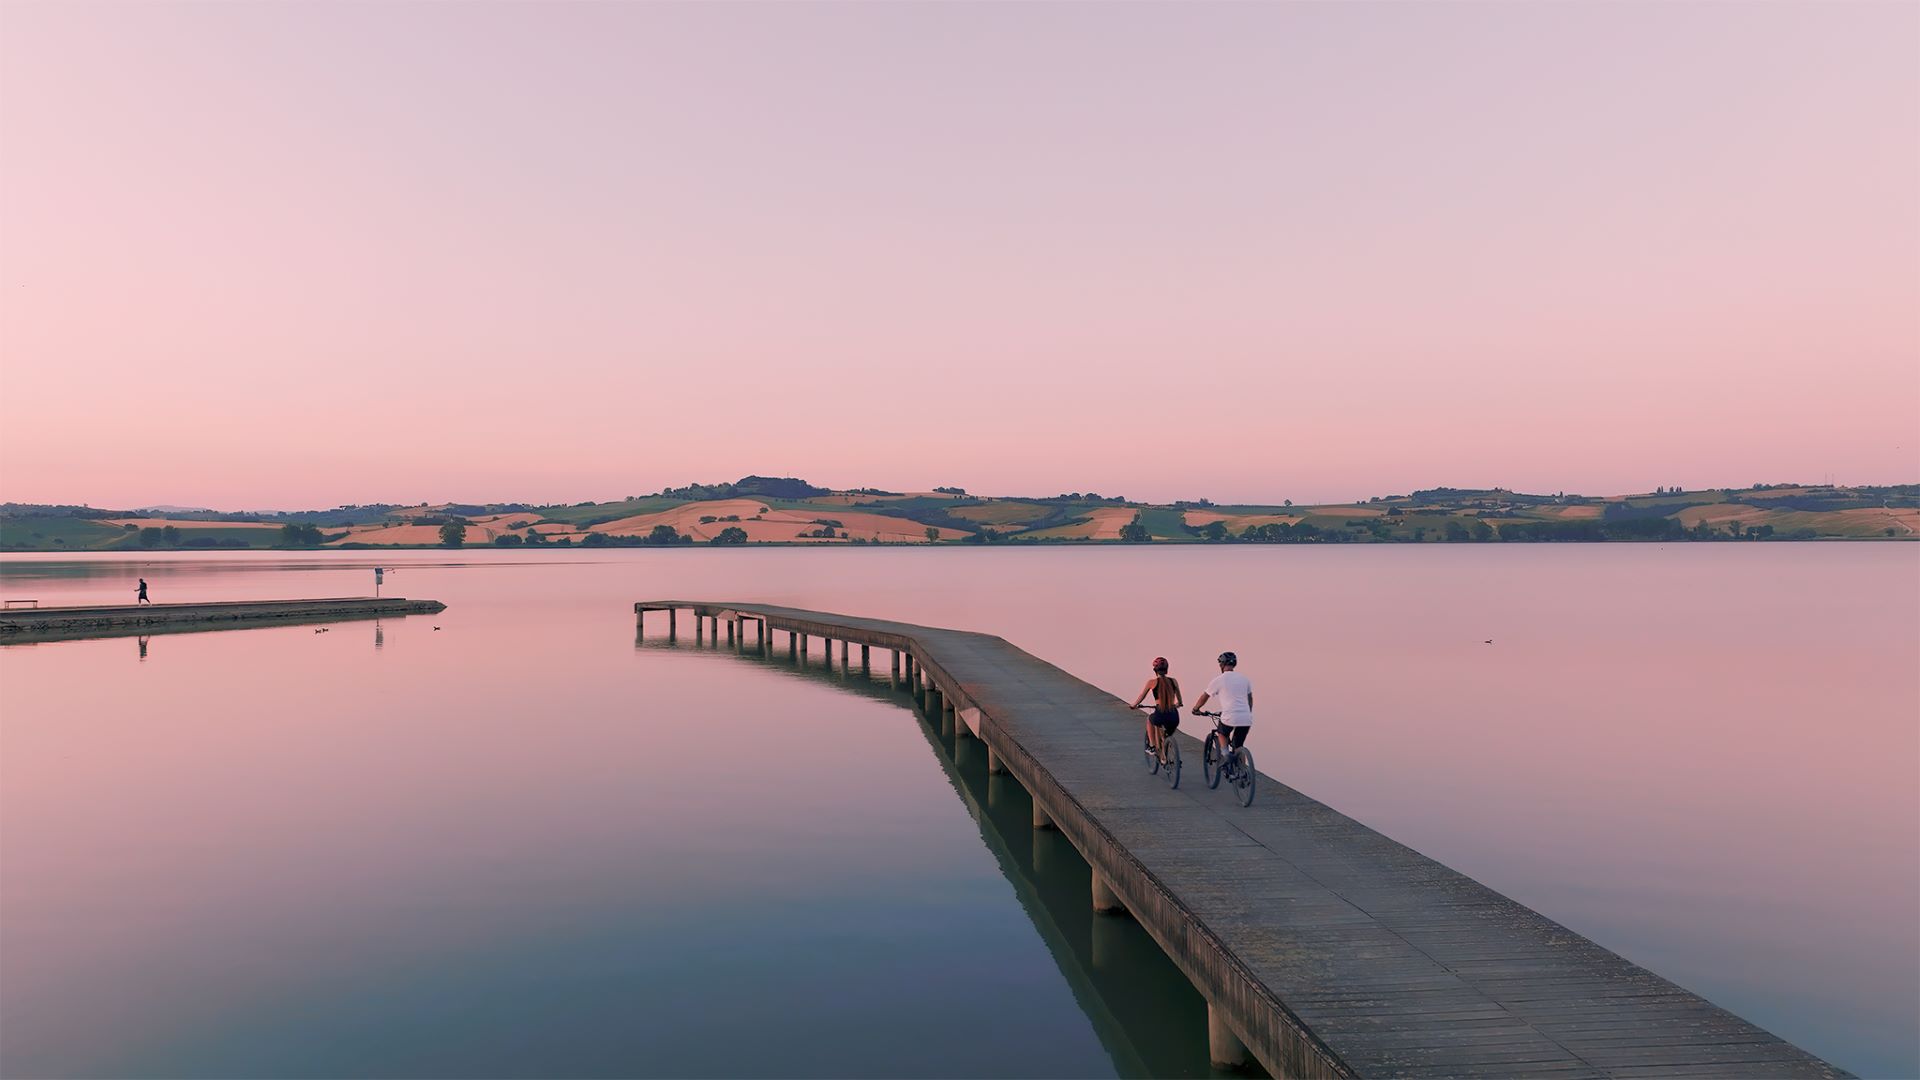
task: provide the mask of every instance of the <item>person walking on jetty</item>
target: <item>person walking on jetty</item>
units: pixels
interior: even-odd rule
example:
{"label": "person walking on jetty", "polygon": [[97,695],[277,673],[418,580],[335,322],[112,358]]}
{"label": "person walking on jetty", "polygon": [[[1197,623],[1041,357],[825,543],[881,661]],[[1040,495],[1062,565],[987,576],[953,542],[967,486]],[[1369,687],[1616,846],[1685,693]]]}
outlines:
{"label": "person walking on jetty", "polygon": [[137,593],[137,605],[151,605],[148,595],[148,586],[143,577],[138,580]]}
{"label": "person walking on jetty", "polygon": [[1237,672],[1237,654],[1228,650],[1216,657],[1220,672],[1209,684],[1191,711],[1196,715],[1200,715],[1210,700],[1216,701],[1219,714],[1217,724],[1234,749],[1243,746],[1249,733],[1252,717],[1253,696],[1250,681],[1246,676]]}
{"label": "person walking on jetty", "polygon": [[1179,708],[1184,704],[1178,682],[1167,674],[1169,665],[1165,657],[1156,657],[1152,662],[1153,676],[1147,681],[1131,706],[1137,709],[1150,694],[1154,700],[1153,710],[1147,719],[1147,737],[1150,748],[1147,753],[1157,756],[1160,752],[1162,740],[1177,729],[1179,721]]}

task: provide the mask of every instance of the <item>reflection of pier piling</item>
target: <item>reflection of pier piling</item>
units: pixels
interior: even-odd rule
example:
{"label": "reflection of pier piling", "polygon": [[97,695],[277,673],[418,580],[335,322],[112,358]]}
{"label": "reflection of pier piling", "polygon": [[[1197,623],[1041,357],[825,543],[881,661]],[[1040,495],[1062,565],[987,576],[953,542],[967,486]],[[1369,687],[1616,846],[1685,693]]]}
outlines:
{"label": "reflection of pier piling", "polygon": [[[1381,1075],[1607,1075],[1630,1071],[1836,1077],[1837,1069],[1509,899],[1264,776],[1259,801],[1249,808],[1196,782],[1174,791],[1144,775],[1137,717],[1116,698],[993,636],[787,608],[684,601],[636,603],[636,615],[678,609],[788,632],[794,664],[805,670],[808,636],[892,651],[892,667],[938,731],[951,733],[955,768],[984,771],[989,784],[1016,783],[1032,802],[1024,815],[1039,833],[1069,844],[1089,866],[1090,909],[1131,915],[1205,1000],[1208,1055],[1222,1065],[1254,1058],[1274,1075],[1316,1077]],[[1199,745],[1186,738],[1185,752],[1197,762]]]}
{"label": "reflection of pier piling", "polygon": [[230,629],[438,613],[447,606],[439,601],[360,597],[345,598],[145,605],[56,607],[7,610],[0,614],[0,644],[8,643]]}

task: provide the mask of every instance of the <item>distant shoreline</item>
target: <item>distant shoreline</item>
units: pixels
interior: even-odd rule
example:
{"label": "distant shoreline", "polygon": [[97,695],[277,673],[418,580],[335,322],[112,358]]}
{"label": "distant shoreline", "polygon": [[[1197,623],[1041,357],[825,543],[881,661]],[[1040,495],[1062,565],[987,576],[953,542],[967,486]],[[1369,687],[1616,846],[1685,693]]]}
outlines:
{"label": "distant shoreline", "polygon": [[231,513],[175,507],[117,510],[68,505],[0,504],[0,551],[456,550],[697,546],[977,546],[1100,545],[1708,542],[1920,538],[1920,484],[1879,486],[1759,484],[1747,488],[1692,490],[1663,486],[1646,493],[1603,497],[1441,487],[1338,504],[1217,504],[1205,499],[1146,504],[1091,492],[1029,497],[975,495],[955,486],[903,493],[867,488],[829,490],[796,478],[749,476],[730,483],[694,485],[605,503],[373,504],[271,514]]}
{"label": "distant shoreline", "polygon": [[438,545],[342,545],[311,547],[205,547],[77,549],[0,547],[0,555],[25,554],[141,556],[168,554],[277,555],[295,553],[424,551],[459,552],[494,552],[535,555],[568,552],[614,553],[631,551],[792,549],[835,550],[995,550],[1049,548],[1153,549],[1333,547],[1345,548],[1594,546],[1649,545],[1702,545],[1902,543],[1920,541],[1920,534],[1893,536],[1852,536],[1778,537],[1755,541],[1726,538],[1707,540],[1682,539],[1419,541],[1372,543],[1333,543],[1310,541],[1287,543],[1187,540],[1126,541],[1065,539],[1006,541],[984,544],[957,542],[925,543],[870,543],[860,544],[782,541],[769,541],[730,545],[702,544],[643,544],[502,546],[491,544],[468,544],[457,547]]}

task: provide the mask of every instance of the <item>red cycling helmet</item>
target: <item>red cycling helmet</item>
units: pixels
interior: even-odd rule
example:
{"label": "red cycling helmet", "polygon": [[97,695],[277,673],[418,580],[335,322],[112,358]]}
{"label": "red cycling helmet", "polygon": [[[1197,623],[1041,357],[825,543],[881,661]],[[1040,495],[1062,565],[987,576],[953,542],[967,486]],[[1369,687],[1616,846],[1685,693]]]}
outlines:
{"label": "red cycling helmet", "polygon": [[1163,673],[1168,670],[1169,664],[1166,658],[1162,657],[1156,657],[1152,662],[1151,666],[1154,671],[1158,673]]}

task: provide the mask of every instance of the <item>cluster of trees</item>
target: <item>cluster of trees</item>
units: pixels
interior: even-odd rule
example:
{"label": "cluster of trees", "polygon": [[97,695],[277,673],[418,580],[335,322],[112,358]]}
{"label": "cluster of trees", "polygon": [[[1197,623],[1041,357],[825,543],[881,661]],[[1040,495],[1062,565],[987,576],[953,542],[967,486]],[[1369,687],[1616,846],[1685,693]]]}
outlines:
{"label": "cluster of trees", "polygon": [[701,500],[752,497],[783,499],[801,499],[831,494],[829,489],[818,487],[799,478],[748,476],[734,482],[715,484],[691,484],[678,488],[667,488],[658,493],[659,497]]}
{"label": "cluster of trees", "polygon": [[[246,548],[250,546],[244,539],[203,537],[186,538],[176,526],[169,526],[138,528],[137,542],[142,548],[168,547],[211,548]],[[133,532],[137,526],[129,525],[125,529]]]}
{"label": "cluster of trees", "polygon": [[319,546],[327,539],[322,533],[318,526],[311,523],[288,523],[281,527],[281,539],[283,544],[289,546]]}
{"label": "cluster of trees", "polygon": [[[1291,543],[1316,542],[1341,534],[1327,533],[1306,521],[1295,524],[1281,522],[1247,526],[1236,538],[1239,542],[1256,543]],[[1216,522],[1212,525],[1221,525],[1220,532],[1227,531],[1222,523]]]}
{"label": "cluster of trees", "polygon": [[[504,532],[496,536],[493,541],[496,546],[572,546],[573,537],[563,535],[556,539],[545,534],[530,530],[523,533]],[[523,527],[515,524],[516,528]]]}
{"label": "cluster of trees", "polygon": [[0,504],[0,518],[32,518],[41,517],[95,520],[111,518],[142,516],[135,511],[94,508],[85,505],[59,504],[35,504],[7,502]]}
{"label": "cluster of trees", "polygon": [[604,533],[588,533],[581,542],[583,546],[597,547],[610,546],[666,546],[693,543],[693,536],[680,534],[674,526],[662,524],[654,526],[646,536],[628,535],[611,535]]}
{"label": "cluster of trees", "polygon": [[1776,531],[1772,525],[1762,524],[1750,528],[1737,521],[1729,523],[1724,531],[1702,519],[1690,528],[1677,519],[1668,517],[1637,517],[1622,519],[1511,523],[1501,525],[1498,531],[1500,540],[1512,542],[1599,541],[1705,541],[1730,539],[1764,540],[1772,538]]}

